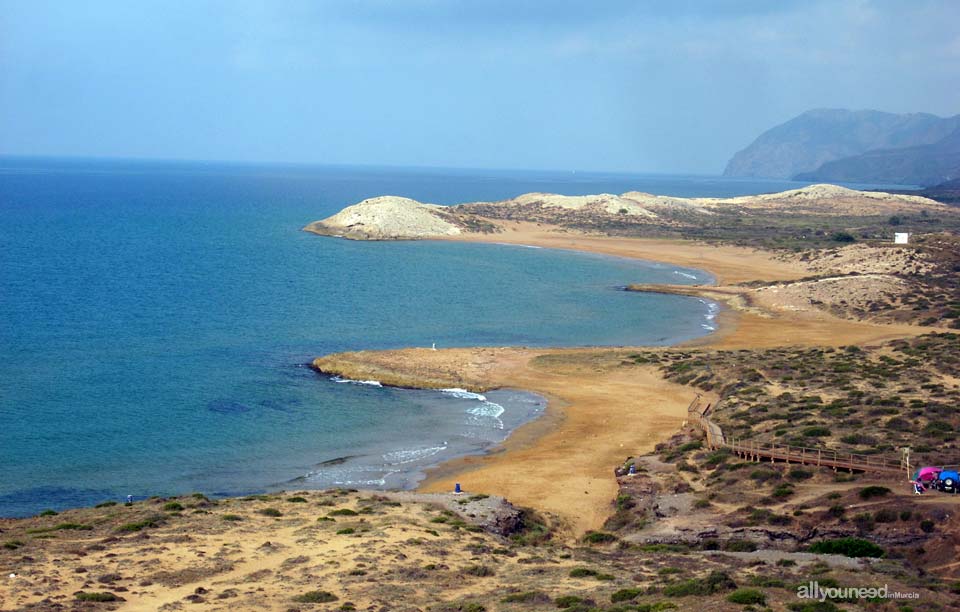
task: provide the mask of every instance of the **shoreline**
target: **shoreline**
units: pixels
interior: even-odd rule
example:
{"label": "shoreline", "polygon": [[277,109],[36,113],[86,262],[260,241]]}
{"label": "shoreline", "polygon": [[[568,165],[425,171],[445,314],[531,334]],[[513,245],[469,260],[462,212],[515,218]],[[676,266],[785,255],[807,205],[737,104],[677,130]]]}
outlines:
{"label": "shoreline", "polygon": [[[543,396],[549,400],[542,416],[515,429],[505,440],[481,454],[451,459],[426,470],[417,492],[450,492],[458,482],[466,492],[499,495],[550,516],[555,523],[574,535],[601,528],[612,512],[618,486],[612,470],[629,456],[643,455],[680,428],[686,416],[686,407],[696,394],[692,388],[668,382],[652,367],[626,377],[616,367],[621,357],[640,347],[523,348],[417,349],[350,352],[318,358],[313,366],[323,372],[356,378],[372,378],[395,386],[416,387],[457,386],[481,391],[497,388],[523,389]],[[558,233],[537,224],[516,222],[501,233],[444,238],[451,242],[480,242],[574,250],[695,268],[714,276],[717,286],[659,286],[660,291],[704,298],[720,304],[715,331],[695,339],[651,350],[668,350],[685,347],[714,349],[753,349],[787,345],[826,346],[876,342],[921,334],[929,330],[917,326],[876,324],[840,319],[822,312],[790,312],[745,299],[746,290],[729,285],[752,280],[797,280],[810,272],[759,250],[672,240],[622,238],[563,231]],[[638,410],[637,398],[643,398],[643,407]]]}

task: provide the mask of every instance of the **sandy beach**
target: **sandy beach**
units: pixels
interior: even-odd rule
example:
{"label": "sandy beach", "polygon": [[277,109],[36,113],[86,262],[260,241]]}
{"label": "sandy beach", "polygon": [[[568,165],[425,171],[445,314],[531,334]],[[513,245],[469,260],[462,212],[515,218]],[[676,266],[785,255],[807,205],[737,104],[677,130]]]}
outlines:
{"label": "sandy beach", "polygon": [[[612,470],[628,457],[646,453],[682,426],[688,405],[696,396],[691,388],[665,381],[653,367],[627,373],[617,367],[631,349],[477,349],[420,350],[345,353],[318,359],[314,364],[324,371],[358,379],[370,379],[401,386],[438,388],[456,386],[480,390],[507,387],[539,392],[550,400],[545,416],[516,430],[507,441],[486,455],[453,460],[430,471],[420,490],[427,492],[451,491],[456,483],[471,492],[501,495],[520,505],[532,507],[553,517],[572,537],[601,527],[612,512],[617,486]],[[673,287],[660,289],[710,298],[723,304],[718,332],[693,343],[699,346],[721,349],[746,349],[793,345],[820,346],[873,343],[928,332],[918,326],[873,324],[837,318],[822,311],[801,311],[779,306],[775,300],[756,300],[743,288],[728,285],[753,280],[792,280],[810,274],[800,264],[775,258],[770,253],[733,246],[716,246],[690,242],[609,237],[560,231],[530,223],[512,223],[504,233],[468,236],[452,240],[515,244],[566,249],[649,260],[698,268],[712,273],[719,280],[716,287]]]}

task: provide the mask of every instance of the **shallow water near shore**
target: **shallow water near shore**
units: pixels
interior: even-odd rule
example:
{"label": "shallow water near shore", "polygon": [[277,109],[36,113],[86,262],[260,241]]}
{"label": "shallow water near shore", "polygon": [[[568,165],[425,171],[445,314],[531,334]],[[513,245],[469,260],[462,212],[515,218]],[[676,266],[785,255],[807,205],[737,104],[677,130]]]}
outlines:
{"label": "shallow water near shore", "polygon": [[696,338],[712,331],[715,306],[692,298],[616,291],[628,283],[703,283],[712,280],[703,272],[602,256],[505,245],[432,242],[357,243],[308,235],[299,228],[364,198],[387,193],[440,203],[509,197],[533,190],[577,194],[639,190],[676,195],[733,195],[791,188],[799,184],[676,177],[539,173],[0,159],[0,396],[0,516],[15,516],[120,498],[185,493],[240,494],[282,487],[413,486],[426,467],[446,458],[482,451],[543,410],[543,399],[518,391],[494,391],[481,399],[462,394],[394,389],[335,381],[304,366],[314,357],[336,351],[414,346],[486,346],[663,345]]}

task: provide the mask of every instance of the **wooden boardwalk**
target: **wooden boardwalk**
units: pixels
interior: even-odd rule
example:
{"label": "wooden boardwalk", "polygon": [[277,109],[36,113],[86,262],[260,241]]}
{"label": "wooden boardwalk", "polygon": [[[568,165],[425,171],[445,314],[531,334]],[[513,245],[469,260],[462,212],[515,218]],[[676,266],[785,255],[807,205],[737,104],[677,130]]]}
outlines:
{"label": "wooden boardwalk", "polygon": [[764,461],[789,463],[832,468],[836,471],[840,470],[892,474],[906,474],[907,480],[911,478],[908,454],[897,458],[843,452],[822,448],[812,448],[761,443],[754,440],[729,439],[725,437],[721,428],[708,417],[713,407],[709,404],[703,406],[699,393],[688,407],[688,422],[704,432],[708,447],[712,449],[726,448],[745,459],[759,462]]}

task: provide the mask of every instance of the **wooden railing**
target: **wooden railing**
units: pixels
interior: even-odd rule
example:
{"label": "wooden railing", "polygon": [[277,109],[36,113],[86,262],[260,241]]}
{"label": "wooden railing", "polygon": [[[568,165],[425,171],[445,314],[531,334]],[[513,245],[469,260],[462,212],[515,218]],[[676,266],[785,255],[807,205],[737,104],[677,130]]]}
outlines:
{"label": "wooden railing", "polygon": [[841,469],[845,470],[893,474],[898,473],[906,473],[910,478],[910,468],[908,455],[895,459],[874,455],[857,454],[822,448],[813,448],[761,443],[754,440],[727,439],[719,426],[708,417],[714,407],[710,404],[702,406],[702,398],[699,393],[688,407],[688,422],[704,432],[708,448],[714,449],[726,448],[743,458],[759,462],[765,460],[833,468],[835,471]]}
{"label": "wooden railing", "polygon": [[903,473],[908,469],[901,460],[894,460],[876,455],[867,455],[843,452],[829,449],[800,447],[786,445],[764,444],[751,440],[743,440],[731,439],[724,446],[743,458],[756,461],[768,459],[772,462],[781,461],[783,462],[834,468],[834,470],[842,469],[853,471],[888,473]]}

